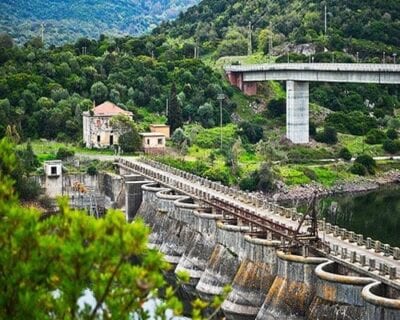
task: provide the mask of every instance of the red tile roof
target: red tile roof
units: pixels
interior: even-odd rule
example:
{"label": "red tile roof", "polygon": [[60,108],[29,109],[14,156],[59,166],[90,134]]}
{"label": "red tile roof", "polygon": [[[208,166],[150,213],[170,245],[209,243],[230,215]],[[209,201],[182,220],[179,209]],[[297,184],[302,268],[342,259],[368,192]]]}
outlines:
{"label": "red tile roof", "polygon": [[99,116],[112,116],[120,114],[132,115],[132,113],[128,111],[122,109],[111,102],[107,101],[95,107],[93,110],[94,115]]}

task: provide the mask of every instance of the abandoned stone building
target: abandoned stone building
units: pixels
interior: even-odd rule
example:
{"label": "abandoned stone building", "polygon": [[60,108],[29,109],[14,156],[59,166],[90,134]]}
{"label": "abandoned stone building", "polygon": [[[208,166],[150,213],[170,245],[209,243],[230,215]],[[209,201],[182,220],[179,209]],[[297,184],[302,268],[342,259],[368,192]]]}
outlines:
{"label": "abandoned stone building", "polygon": [[118,139],[119,137],[118,132],[115,132],[110,124],[110,119],[114,116],[122,114],[129,116],[132,120],[132,113],[122,109],[116,105],[108,101],[107,101],[102,104],[96,106],[90,111],[83,112],[83,136],[84,142],[87,148],[106,148],[118,143]]}

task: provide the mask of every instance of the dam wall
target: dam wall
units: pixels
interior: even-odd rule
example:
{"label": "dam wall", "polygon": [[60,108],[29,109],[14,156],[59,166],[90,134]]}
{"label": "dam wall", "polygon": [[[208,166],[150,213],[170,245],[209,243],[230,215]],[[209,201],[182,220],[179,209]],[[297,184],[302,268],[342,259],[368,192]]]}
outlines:
{"label": "dam wall", "polygon": [[165,275],[168,282],[176,283],[176,275],[183,271],[190,275],[190,281],[179,288],[178,293],[179,297],[188,303],[198,297],[209,302],[217,295],[223,294],[226,286],[230,286],[231,290],[214,319],[242,320],[259,319],[275,320],[280,319],[299,320],[303,319],[340,320],[400,320],[400,292],[362,274],[358,274],[335,262],[317,254],[313,254],[305,247],[293,248],[283,247],[281,237],[273,232],[261,232],[253,229],[244,222],[225,214],[220,210],[155,182],[144,183],[139,187],[143,195],[132,197],[128,191],[126,200],[127,206],[126,211],[131,213],[131,218],[141,218],[152,229],[148,245],[161,251],[171,266],[171,270]]}

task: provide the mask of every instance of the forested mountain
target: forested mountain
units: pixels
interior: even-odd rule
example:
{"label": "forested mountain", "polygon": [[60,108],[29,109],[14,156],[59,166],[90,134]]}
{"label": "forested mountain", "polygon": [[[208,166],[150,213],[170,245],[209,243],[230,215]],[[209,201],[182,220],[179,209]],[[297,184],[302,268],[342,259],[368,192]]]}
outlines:
{"label": "forested mountain", "polygon": [[[340,1],[334,0],[317,1],[305,0],[204,0],[197,6],[191,8],[174,21],[168,22],[157,28],[156,32],[169,34],[174,37],[191,38],[203,45],[203,50],[209,52],[219,48],[223,55],[227,52],[223,46],[228,46],[223,40],[229,39],[233,47],[241,53],[246,53],[246,46],[233,46],[232,42],[243,41],[247,34],[248,24],[252,23],[253,33],[253,46],[267,53],[269,45],[269,36],[273,41],[273,47],[288,42],[295,44],[312,43],[318,45],[320,50],[325,49],[339,51],[358,52],[361,58],[381,56],[384,50],[389,55],[400,50],[400,2],[396,0],[381,1],[377,0]],[[327,6],[327,32],[325,35],[324,13]]]}
{"label": "forested mountain", "polygon": [[199,1],[197,0],[115,0],[110,1],[104,0],[32,0],[28,1],[20,0],[2,0],[0,4],[0,32],[6,32],[12,36],[17,43],[24,43],[28,40],[41,34],[41,24],[44,23],[45,44],[57,44],[74,41],[80,37],[99,38],[100,34],[121,35],[137,35],[150,30],[162,21],[173,19],[182,11],[195,4]]}
{"label": "forested mountain", "polygon": [[[291,61],[309,61],[311,54],[314,62],[330,62],[332,58],[341,62],[379,62],[394,63],[394,53],[400,53],[400,2],[392,0],[382,1],[330,1],[321,2],[302,0],[289,1],[283,0],[205,0],[180,15],[177,20],[163,24],[147,36],[114,38],[103,36],[98,40],[80,39],[74,43],[55,48],[44,49],[39,39],[29,42],[23,47],[13,47],[7,36],[0,37],[0,131],[3,135],[8,125],[15,125],[22,137],[69,138],[75,140],[80,138],[80,113],[91,106],[91,101],[109,99],[138,114],[141,109],[160,114],[165,108],[166,99],[170,97],[172,84],[176,84],[177,100],[183,110],[185,122],[200,122],[205,127],[213,127],[218,121],[217,93],[225,92],[230,98],[235,95],[242,111],[253,101],[242,96],[221,77],[220,70],[211,70],[215,60],[222,56],[234,56],[247,54],[247,32],[249,21],[252,26],[252,48],[260,54],[269,54],[270,42],[274,48],[270,61],[286,61],[286,51],[289,51]],[[340,131],[363,135],[373,118],[373,127],[384,125],[397,114],[395,109],[399,107],[399,92],[397,86],[313,84],[311,88],[311,102],[337,112],[326,121]],[[169,15],[167,8],[185,6],[195,1],[160,1],[156,4],[149,1],[130,2],[123,0],[115,2],[65,1],[48,2],[48,7],[39,8],[37,2],[16,6],[7,0],[0,5],[16,11],[23,7],[21,16],[28,20],[34,17],[54,16],[55,21],[65,18],[86,20],[93,24],[89,30],[95,30],[93,21],[110,25],[121,25],[134,12],[155,12],[157,17]],[[269,107],[276,95],[272,89],[257,99]],[[228,100],[225,111],[226,122],[235,110],[236,104]],[[362,129],[347,128],[347,123],[366,124]],[[252,118],[241,118],[236,112],[231,118],[238,122]],[[200,47],[200,59],[193,59],[196,46]],[[325,4],[327,9],[327,29],[325,35],[324,20]],[[285,106],[283,101],[273,101],[276,106]],[[76,7],[84,15],[80,16],[72,9]],[[302,46],[307,48],[308,52],[298,51]],[[251,110],[241,113],[253,114]],[[139,27],[132,22],[132,28]]]}
{"label": "forested mountain", "polygon": [[[338,62],[353,63],[357,62],[378,63],[399,63],[400,47],[400,1],[394,0],[381,1],[373,0],[346,1],[328,0],[322,1],[300,0],[205,0],[181,14],[177,20],[164,23],[154,30],[154,34],[167,34],[168,36],[197,44],[202,54],[217,59],[224,56],[239,56],[248,54],[249,22],[252,30],[252,49],[260,54],[271,55],[272,61],[285,62],[290,58],[290,62],[313,62]],[[311,84],[311,102],[341,113],[347,113],[342,122],[355,122],[351,115],[355,111],[361,111],[366,115],[372,111],[380,120],[386,115],[393,115],[393,109],[399,107],[399,92],[396,86],[361,85],[355,84]],[[337,128],[344,131],[343,125]],[[333,125],[337,125],[337,121],[332,121]]]}

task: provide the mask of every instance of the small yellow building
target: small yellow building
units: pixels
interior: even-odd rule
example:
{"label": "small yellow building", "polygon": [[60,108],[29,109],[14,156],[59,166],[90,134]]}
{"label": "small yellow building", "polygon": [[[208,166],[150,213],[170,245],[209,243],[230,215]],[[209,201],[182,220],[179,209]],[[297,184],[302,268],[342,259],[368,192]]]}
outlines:
{"label": "small yellow building", "polygon": [[151,124],[150,127],[150,131],[154,133],[163,133],[167,140],[168,139],[170,138],[170,127],[169,125],[161,124]]}
{"label": "small yellow building", "polygon": [[110,124],[110,119],[114,116],[122,114],[126,115],[132,119],[132,112],[124,110],[112,103],[107,101],[95,107],[89,111],[83,112],[83,139],[87,148],[106,148],[118,143],[119,136],[117,132],[115,132]]}
{"label": "small yellow building", "polygon": [[142,138],[142,148],[145,153],[158,154],[163,153],[165,152],[166,142],[166,137],[164,134],[155,132],[148,132],[144,133],[139,133]]}

